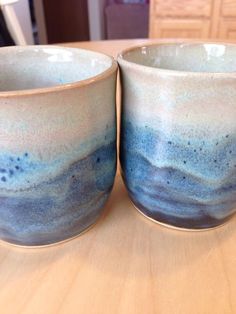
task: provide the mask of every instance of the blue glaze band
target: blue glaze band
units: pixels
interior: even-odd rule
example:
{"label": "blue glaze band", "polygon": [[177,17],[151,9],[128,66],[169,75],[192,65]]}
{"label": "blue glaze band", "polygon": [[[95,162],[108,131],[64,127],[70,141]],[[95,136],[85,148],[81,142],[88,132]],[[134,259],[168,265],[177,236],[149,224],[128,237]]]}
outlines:
{"label": "blue glaze band", "polygon": [[148,216],[159,221],[176,226],[195,229],[212,227],[220,224],[226,220],[233,214],[236,203],[236,139],[231,134],[227,134],[214,140],[189,140],[185,142],[173,134],[167,136],[147,126],[138,126],[123,117],[121,132],[121,145],[120,156],[124,180],[134,204]]}
{"label": "blue glaze band", "polygon": [[[102,146],[85,157],[75,162],[68,167],[61,173],[47,181],[36,184],[27,189],[17,191],[13,193],[1,193],[0,198],[0,238],[9,242],[26,245],[44,245],[63,240],[74,236],[78,234],[94,223],[99,216],[112,188],[116,170],[116,143],[114,140],[109,144]],[[26,152],[25,155],[21,156],[23,160],[9,160],[10,169],[6,167],[0,169],[1,181],[3,186],[10,179],[11,175],[16,175],[26,166],[34,167],[30,160],[30,153]],[[35,164],[35,169],[40,170]],[[11,166],[15,164],[15,169]],[[14,173],[9,172],[12,169]],[[2,178],[6,177],[6,181]]]}

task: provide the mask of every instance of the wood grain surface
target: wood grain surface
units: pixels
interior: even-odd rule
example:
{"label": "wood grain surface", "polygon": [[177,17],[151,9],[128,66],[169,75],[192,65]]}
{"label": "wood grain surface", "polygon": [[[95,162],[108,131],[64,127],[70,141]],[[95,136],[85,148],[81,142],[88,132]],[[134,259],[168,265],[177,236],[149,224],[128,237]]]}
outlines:
{"label": "wood grain surface", "polygon": [[[46,248],[36,249],[26,249],[13,247],[7,244],[1,243],[0,248],[0,313],[14,313],[45,314],[49,313],[118,314],[209,314],[221,314],[236,313],[236,217],[220,228],[203,232],[186,232],[165,228],[146,219],[134,209],[128,197],[119,174],[118,174],[113,192],[106,206],[104,215],[92,229],[72,241]],[[118,41],[112,42],[81,43],[70,45],[93,49],[114,55],[123,48],[143,41]]]}

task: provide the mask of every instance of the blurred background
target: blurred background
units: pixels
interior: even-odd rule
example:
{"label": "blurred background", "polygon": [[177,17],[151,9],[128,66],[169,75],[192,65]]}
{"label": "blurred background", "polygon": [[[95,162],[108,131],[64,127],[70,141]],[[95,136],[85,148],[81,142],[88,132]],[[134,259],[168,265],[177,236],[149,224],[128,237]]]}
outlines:
{"label": "blurred background", "polygon": [[47,44],[80,41],[115,39],[146,38],[180,38],[229,39],[227,40],[236,39],[236,0],[17,0],[0,0],[0,45],[29,44]]}

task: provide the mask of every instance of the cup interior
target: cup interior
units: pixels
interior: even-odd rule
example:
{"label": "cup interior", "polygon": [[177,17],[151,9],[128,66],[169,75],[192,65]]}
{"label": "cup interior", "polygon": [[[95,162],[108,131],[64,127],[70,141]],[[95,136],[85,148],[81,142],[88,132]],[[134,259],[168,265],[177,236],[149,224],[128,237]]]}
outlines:
{"label": "cup interior", "polygon": [[112,65],[112,59],[108,56],[95,52],[81,49],[59,47],[53,46],[27,46],[25,47],[8,47],[0,49],[0,92],[24,90],[39,88],[51,87],[64,84],[71,84],[80,81],[92,78],[108,70]]}
{"label": "cup interior", "polygon": [[124,52],[121,56],[124,60],[134,63],[154,68],[178,71],[195,72],[210,72],[215,73],[236,72],[236,45],[230,44],[201,43],[191,44],[176,43],[174,44],[155,44],[148,46],[133,48]]}

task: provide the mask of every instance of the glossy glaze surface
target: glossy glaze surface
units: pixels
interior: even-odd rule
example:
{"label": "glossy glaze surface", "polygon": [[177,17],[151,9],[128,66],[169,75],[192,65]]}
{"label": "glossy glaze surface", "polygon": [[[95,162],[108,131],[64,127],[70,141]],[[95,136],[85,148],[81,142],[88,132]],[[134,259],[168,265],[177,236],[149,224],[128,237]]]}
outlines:
{"label": "glossy glaze surface", "polygon": [[[236,206],[236,108],[235,104],[236,94],[236,75],[228,65],[232,60],[233,51],[236,57],[236,46],[230,45],[230,54],[220,55],[219,59],[215,56],[214,63],[210,55],[197,53],[203,49],[202,45],[188,45],[182,56],[178,45],[163,45],[134,49],[124,53],[119,59],[124,93],[122,113],[121,142],[121,161],[124,180],[134,203],[140,210],[148,216],[159,221],[179,227],[197,229],[214,227],[222,223],[234,214]],[[165,56],[174,57],[167,70],[153,66],[153,62],[148,59],[151,50],[152,60],[159,58],[159,64],[165,64]],[[195,65],[190,73],[188,60],[195,60]],[[218,60],[218,67],[214,73],[208,72]],[[222,49],[213,44],[215,51]],[[188,55],[186,61],[183,65],[185,53]],[[200,67],[204,60],[204,70]],[[182,64],[182,72],[178,67]],[[229,47],[225,46],[226,53]],[[221,73],[220,69],[227,71]]]}
{"label": "glossy glaze surface", "polygon": [[[42,47],[37,47],[35,67],[39,58],[44,69],[38,77],[37,69],[33,69],[34,47],[28,48],[20,48],[20,56],[25,62],[27,69],[26,79],[21,75],[22,82],[18,82],[18,76],[12,78],[12,86],[0,93],[0,117],[2,117],[0,125],[0,238],[15,244],[26,245],[40,245],[49,244],[75,236],[94,223],[99,216],[112,188],[116,170],[116,124],[115,103],[116,65],[112,59],[106,56],[81,50],[63,48],[50,48],[50,58],[40,60],[48,48]],[[17,68],[11,66],[11,54],[18,55],[18,48],[4,48],[0,54],[8,54],[9,62],[5,67],[11,71],[7,79],[10,85],[9,78]],[[87,77],[81,81],[74,81],[84,64],[87,57]],[[58,58],[58,50],[62,56],[69,53],[72,59],[61,67]],[[55,78],[60,67],[59,77],[65,77],[69,83],[57,85]],[[35,86],[27,83],[30,76],[35,81],[37,89],[27,89]],[[100,59],[103,63],[102,73],[95,65]],[[41,88],[46,81],[51,79],[52,87]],[[50,73],[51,69],[55,72],[53,79]],[[32,63],[30,66],[26,63],[29,58]],[[55,60],[52,58],[55,49]],[[2,73],[1,82],[5,79]],[[24,68],[22,63],[19,68]]]}
{"label": "glossy glaze surface", "polygon": [[112,67],[112,59],[108,56],[96,52],[80,49],[77,53],[74,49],[68,48],[62,48],[58,46],[32,46],[22,47],[18,46],[13,48],[1,48],[0,59],[0,91],[11,91],[41,88],[47,88],[53,86],[61,85],[65,84],[69,85],[88,79],[92,80],[94,77],[102,74]]}

